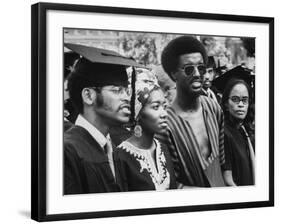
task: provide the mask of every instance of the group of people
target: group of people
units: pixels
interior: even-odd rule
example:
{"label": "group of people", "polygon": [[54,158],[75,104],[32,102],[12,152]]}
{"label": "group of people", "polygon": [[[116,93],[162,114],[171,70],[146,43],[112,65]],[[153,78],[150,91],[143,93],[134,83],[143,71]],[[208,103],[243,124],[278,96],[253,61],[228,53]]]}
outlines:
{"label": "group of people", "polygon": [[[181,36],[169,42],[162,52],[161,61],[164,70],[175,83],[176,87],[176,94],[173,101],[169,106],[162,89],[155,78],[146,79],[142,78],[143,72],[138,73],[136,67],[143,67],[131,59],[126,58],[112,51],[74,44],[65,45],[75,56],[71,62],[72,66],[66,81],[69,99],[77,112],[74,121],[65,120],[64,145],[64,194],[75,194],[132,191],[177,189],[195,187],[211,187],[253,185],[255,174],[255,161],[254,145],[249,136],[246,123],[252,92],[248,82],[251,77],[240,67],[234,71],[229,71],[217,79],[217,89],[223,86],[222,97],[217,99],[217,94],[211,90],[213,73],[205,48],[199,40],[190,36]],[[128,67],[132,68],[131,73],[128,77]]]}

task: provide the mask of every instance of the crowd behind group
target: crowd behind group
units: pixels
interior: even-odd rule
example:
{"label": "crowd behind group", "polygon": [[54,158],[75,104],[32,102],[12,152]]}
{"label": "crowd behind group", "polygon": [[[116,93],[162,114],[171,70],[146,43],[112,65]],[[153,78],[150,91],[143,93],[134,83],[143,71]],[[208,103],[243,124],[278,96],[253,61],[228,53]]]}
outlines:
{"label": "crowd behind group", "polygon": [[65,53],[64,136],[64,194],[98,193],[109,192],[178,189],[196,187],[213,187],[255,185],[254,114],[254,76],[250,70],[241,65],[235,67],[221,74],[217,74],[216,66],[213,57],[208,56],[206,50],[200,41],[190,36],[180,36],[169,42],[161,54],[161,63],[165,72],[175,84],[173,97],[168,98],[166,90],[157,80],[157,74],[130,58],[126,58],[112,51],[75,44],[64,44],[70,51]]}

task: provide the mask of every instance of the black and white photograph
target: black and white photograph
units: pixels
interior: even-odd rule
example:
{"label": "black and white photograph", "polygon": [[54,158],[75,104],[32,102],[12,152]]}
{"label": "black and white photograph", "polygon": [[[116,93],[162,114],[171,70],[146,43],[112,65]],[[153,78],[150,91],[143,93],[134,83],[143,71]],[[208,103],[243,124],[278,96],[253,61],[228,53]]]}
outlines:
{"label": "black and white photograph", "polygon": [[274,166],[273,65],[273,18],[142,9],[44,3],[39,3],[32,6],[32,118],[31,196],[31,218],[37,221],[49,221],[109,217],[159,214],[274,206]]}
{"label": "black and white photograph", "polygon": [[45,223],[64,224],[213,224],[242,224],[279,223],[281,211],[281,149],[281,100],[281,44],[281,16],[278,1],[212,0],[195,1],[177,0],[170,1],[156,0],[53,0],[27,1],[14,0],[4,2],[1,6],[1,116],[1,198],[1,210],[0,223],[25,224]]}
{"label": "black and white photograph", "polygon": [[64,28],[64,35],[64,171],[64,194],[78,194],[152,190],[186,189],[200,187],[227,187],[251,185],[255,184],[255,52],[255,37],[231,37],[185,34],[152,33]]}

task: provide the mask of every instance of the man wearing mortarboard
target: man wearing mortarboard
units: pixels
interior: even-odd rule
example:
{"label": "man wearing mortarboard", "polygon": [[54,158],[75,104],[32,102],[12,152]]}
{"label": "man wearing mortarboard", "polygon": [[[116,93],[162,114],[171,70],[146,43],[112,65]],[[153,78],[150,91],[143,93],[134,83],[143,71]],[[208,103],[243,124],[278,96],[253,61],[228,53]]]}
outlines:
{"label": "man wearing mortarboard", "polygon": [[207,56],[205,48],[200,41],[193,37],[189,36],[181,36],[171,41],[164,49],[161,56],[162,65],[165,71],[176,84],[176,96],[172,104],[168,109],[168,133],[159,136],[160,141],[167,146],[171,154],[179,187],[212,187],[225,186],[223,174],[224,174],[223,166],[225,162],[224,155],[224,124],[223,113],[218,103],[205,96],[201,95],[202,87],[202,78],[206,71]]}
{"label": "man wearing mortarboard", "polygon": [[122,185],[120,182],[120,175],[114,163],[115,159],[112,152],[115,147],[111,140],[109,133],[110,127],[128,122],[130,117],[130,92],[128,88],[128,79],[126,67],[137,65],[134,60],[125,58],[115,52],[81,45],[71,44],[64,44],[67,48],[80,55],[80,58],[76,61],[72,71],[68,79],[68,87],[70,99],[79,113],[74,125],[64,133],[64,194],[71,194],[94,193],[122,191]]}

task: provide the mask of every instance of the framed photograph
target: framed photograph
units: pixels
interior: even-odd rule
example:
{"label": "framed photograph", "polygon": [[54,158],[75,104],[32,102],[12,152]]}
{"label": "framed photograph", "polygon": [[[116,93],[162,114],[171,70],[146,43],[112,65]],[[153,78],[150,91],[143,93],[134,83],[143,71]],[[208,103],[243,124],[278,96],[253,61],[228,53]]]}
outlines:
{"label": "framed photograph", "polygon": [[[274,18],[159,10],[45,3],[32,4],[32,183],[32,200],[31,215],[33,220],[46,221],[155,214],[274,206]],[[145,123],[143,116],[141,122],[136,115],[143,112],[145,95],[138,95],[137,87],[140,77],[146,77],[145,82],[153,82],[157,87],[150,90],[143,88],[152,98],[152,91],[160,88],[163,101],[157,101],[163,110],[168,121],[160,124],[162,128],[159,132],[153,133],[151,140],[156,149],[149,155],[150,161],[141,153],[146,150],[130,151],[136,141],[141,146],[140,139],[151,126],[151,121]],[[175,134],[177,128],[170,126],[171,109],[176,111],[183,83],[179,82],[180,77],[192,77],[191,90],[197,92],[193,96],[201,101],[199,116],[187,117],[186,134]],[[101,107],[107,103],[105,91],[128,96],[128,103],[121,105],[114,116]],[[92,77],[92,86],[82,86],[77,99],[74,90],[80,81],[75,80],[82,73]],[[121,112],[129,118],[120,125],[121,129],[114,129],[103,120],[114,118],[116,122]],[[178,40],[187,40],[189,44],[178,45],[178,49],[189,48],[188,52],[170,57],[169,54]],[[161,139],[162,129],[169,133],[173,146],[165,148]],[[82,133],[89,138],[95,138],[93,145],[84,143],[89,140],[81,140],[82,144],[76,144],[79,139],[75,133]],[[232,86],[226,94],[231,78],[238,75],[241,82]],[[239,133],[232,139],[227,138],[230,128],[239,128]],[[120,80],[126,81],[126,87],[115,89]],[[209,111],[204,109],[204,100],[214,106]],[[216,114],[210,124],[205,116],[211,117],[216,109]],[[93,110],[99,115],[97,120],[90,115]],[[172,63],[179,67],[176,71],[169,67]],[[114,108],[114,102],[110,100],[107,108]],[[153,108],[150,117],[155,117],[157,109]],[[205,78],[205,74],[213,72],[211,78]],[[136,109],[138,104],[140,100],[141,109]],[[207,94],[208,90],[212,91],[213,96]],[[150,97],[145,102],[154,102]],[[186,97],[184,104],[192,98]],[[96,151],[94,144],[101,148]],[[108,140],[112,146],[107,148]],[[96,126],[95,132],[90,126]],[[162,148],[158,155],[158,147]],[[198,80],[192,79],[198,75]],[[94,77],[91,68],[95,71]]]}

